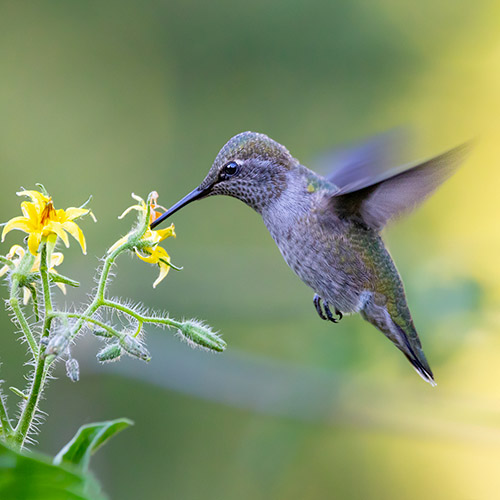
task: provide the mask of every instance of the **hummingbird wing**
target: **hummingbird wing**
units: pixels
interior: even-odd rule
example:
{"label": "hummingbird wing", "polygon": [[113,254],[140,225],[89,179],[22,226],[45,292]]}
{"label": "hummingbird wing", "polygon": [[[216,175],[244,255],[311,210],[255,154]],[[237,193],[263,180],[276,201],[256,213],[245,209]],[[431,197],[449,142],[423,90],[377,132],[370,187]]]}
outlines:
{"label": "hummingbird wing", "polygon": [[330,182],[341,188],[348,186],[352,189],[361,188],[373,183],[374,178],[380,179],[394,170],[399,165],[406,163],[409,158],[411,131],[406,127],[398,127],[346,148],[336,149],[319,156],[315,161],[316,170]]}
{"label": "hummingbird wing", "polygon": [[341,169],[338,177],[335,172],[327,179],[339,187],[329,200],[331,207],[342,217],[356,218],[373,229],[380,230],[389,220],[409,211],[414,208],[425,199],[442,183],[449,178],[464,160],[471,148],[470,143],[466,143],[421,163],[399,167],[383,171],[378,170],[374,173],[368,165],[363,168],[356,169],[357,178],[350,177]]}

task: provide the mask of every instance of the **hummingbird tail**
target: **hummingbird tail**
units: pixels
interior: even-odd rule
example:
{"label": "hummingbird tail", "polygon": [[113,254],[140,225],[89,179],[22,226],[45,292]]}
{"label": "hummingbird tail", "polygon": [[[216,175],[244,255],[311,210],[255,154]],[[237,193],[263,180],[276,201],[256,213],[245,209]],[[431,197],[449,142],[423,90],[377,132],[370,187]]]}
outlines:
{"label": "hummingbird tail", "polygon": [[385,334],[402,352],[420,376],[424,380],[433,386],[437,386],[431,369],[423,352],[419,338],[411,320],[407,325],[406,331],[393,320],[386,309],[375,305],[373,302],[369,301],[360,313],[365,320],[372,324]]}
{"label": "hummingbird tail", "polygon": [[434,376],[421,347],[416,346],[415,350],[411,345],[408,338],[401,328],[397,325],[394,326],[400,331],[401,337],[406,345],[406,349],[401,348],[398,343],[395,345],[402,351],[422,379],[429,383],[433,387],[437,385],[434,379]]}

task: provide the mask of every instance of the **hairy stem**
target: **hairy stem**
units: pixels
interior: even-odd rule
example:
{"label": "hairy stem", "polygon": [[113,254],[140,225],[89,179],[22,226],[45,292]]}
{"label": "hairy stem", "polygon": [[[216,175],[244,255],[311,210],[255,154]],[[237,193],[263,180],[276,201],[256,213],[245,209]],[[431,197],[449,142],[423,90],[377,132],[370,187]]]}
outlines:
{"label": "hairy stem", "polygon": [[37,343],[31,331],[31,329],[25,317],[20,305],[20,292],[21,288],[20,283],[21,276],[26,274],[31,270],[35,258],[28,252],[25,253],[19,265],[18,273],[12,273],[9,302],[8,302],[16,318],[27,341],[33,356],[36,357],[38,350]]}
{"label": "hairy stem", "polygon": [[35,415],[39,400],[44,388],[46,377],[46,359],[43,355],[46,348],[42,340],[47,338],[50,334],[50,328],[53,317],[52,314],[52,304],[50,292],[50,287],[48,275],[48,267],[47,244],[42,242],[41,252],[40,275],[42,284],[44,300],[44,313],[45,315],[42,336],[37,355],[35,355],[36,365],[33,379],[28,398],[20,418],[14,434],[14,440],[17,445],[22,448],[30,429],[33,419]]}
{"label": "hairy stem", "polygon": [[116,302],[104,299],[101,303],[102,306],[113,308],[122,312],[132,317],[140,322],[147,323],[152,323],[161,324],[177,328],[181,328],[181,323],[171,319],[167,318],[163,318],[143,316],[138,313],[132,309]]}
{"label": "hairy stem", "polygon": [[102,271],[99,280],[96,295],[85,311],[81,315],[69,316],[67,317],[78,317],[78,320],[70,336],[71,340],[75,338],[83,326],[86,320],[85,318],[90,318],[103,303],[106,286],[111,268],[114,263],[116,258],[124,249],[123,246],[116,249],[105,258]]}
{"label": "hairy stem", "polygon": [[44,299],[44,307],[45,317],[43,330],[42,337],[48,337],[50,333],[50,327],[52,319],[51,314],[53,309],[50,288],[49,276],[48,274],[49,264],[47,261],[48,257],[47,252],[47,245],[45,242],[42,246],[41,253],[40,274],[42,283],[42,287]]}
{"label": "hairy stem", "polygon": [[94,324],[98,326],[104,330],[108,331],[111,335],[119,337],[119,333],[117,332],[111,327],[107,325],[103,322],[89,316],[83,315],[85,314],[71,313],[58,312],[56,313],[52,313],[53,317],[76,318],[84,322],[88,322]]}
{"label": "hairy stem", "polygon": [[29,325],[25,317],[20,305],[19,291],[20,289],[19,283],[19,279],[15,274],[12,279],[11,286],[11,291],[9,300],[9,304],[21,328],[22,332],[26,339],[32,353],[35,358],[38,353],[38,347],[35,339],[32,333]]}
{"label": "hairy stem", "polygon": [[0,422],[3,433],[5,436],[9,436],[13,429],[12,428],[8,414],[6,406],[5,407],[4,395],[0,393]]}

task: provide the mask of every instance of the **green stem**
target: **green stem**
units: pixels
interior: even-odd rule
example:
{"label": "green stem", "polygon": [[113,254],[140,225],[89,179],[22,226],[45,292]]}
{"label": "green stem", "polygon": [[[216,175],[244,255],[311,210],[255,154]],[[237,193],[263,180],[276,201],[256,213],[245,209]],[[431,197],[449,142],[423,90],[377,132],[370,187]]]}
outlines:
{"label": "green stem", "polygon": [[172,320],[168,318],[163,318],[143,316],[139,314],[132,309],[128,307],[118,303],[106,299],[101,302],[101,306],[113,308],[131,316],[139,322],[148,323],[165,324],[163,325],[179,328],[181,327],[182,323]]}
{"label": "green stem", "polygon": [[35,321],[38,322],[39,320],[39,314],[38,299],[36,287],[32,284],[26,285],[29,290],[30,290],[33,303],[33,308],[35,316]]}
{"label": "green stem", "polygon": [[3,256],[0,256],[0,263],[6,265],[12,269],[15,269],[15,264],[10,260]]}
{"label": "green stem", "polygon": [[[102,271],[99,280],[96,294],[92,302],[82,314],[70,315],[65,315],[68,317],[73,317],[78,318],[78,320],[74,327],[70,336],[70,340],[74,339],[81,329],[88,318],[91,318],[98,308],[104,304],[105,300],[104,298],[106,286],[111,268],[113,265],[117,256],[129,247],[129,243],[126,243],[117,248],[106,257],[104,262]],[[60,316],[60,313],[55,314],[51,313],[50,317]]]}
{"label": "green stem", "polygon": [[104,300],[104,294],[110,270],[115,261],[116,257],[124,250],[124,245],[116,249],[110,254],[106,258],[104,263],[103,268],[99,282],[95,300],[94,302],[99,302]]}
{"label": "green stem", "polygon": [[[33,381],[29,393],[28,399],[25,405],[14,434],[14,442],[22,449],[37,409],[39,399],[43,391],[46,378],[46,359],[43,355],[46,346],[41,341],[38,351],[38,355],[35,355],[36,363],[35,371]],[[42,339],[46,339],[50,334],[50,328],[53,317],[52,312],[52,305],[48,273],[49,266],[47,260],[47,244],[43,243],[41,249],[41,254],[40,273],[42,284],[44,300],[44,309],[45,317],[42,335]]]}
{"label": "green stem", "polygon": [[48,337],[50,333],[50,327],[52,319],[51,314],[53,310],[50,289],[49,277],[48,272],[49,266],[47,260],[47,244],[43,243],[41,251],[40,273],[42,284],[43,293],[44,299],[44,304],[45,318],[43,330],[42,337]]}
{"label": "green stem", "polygon": [[5,436],[9,436],[9,435],[12,431],[13,430],[11,425],[4,399],[3,394],[0,393],[0,422],[2,429],[3,433]]}
{"label": "green stem", "polygon": [[10,295],[9,300],[9,304],[15,316],[28,343],[33,356],[36,358],[38,351],[37,343],[32,333],[29,325],[20,306],[20,279],[30,271],[33,265],[34,257],[28,252],[26,252],[19,265],[18,272],[12,274]]}
{"label": "green stem", "polygon": [[19,278],[14,274],[12,279],[11,286],[11,291],[9,300],[9,304],[18,322],[27,341],[31,351],[34,357],[36,357],[38,353],[38,349],[36,341],[32,333],[29,325],[24,315],[20,305],[19,292]]}
{"label": "green stem", "polygon": [[89,316],[84,315],[76,313],[70,313],[59,312],[55,313],[51,313],[53,317],[76,318],[85,322],[89,322],[94,324],[109,332],[112,336],[121,337],[121,335],[115,330],[113,328],[98,320]]}
{"label": "green stem", "polygon": [[22,448],[28,433],[37,408],[39,398],[43,390],[43,383],[45,379],[44,375],[45,367],[45,358],[40,357],[37,363],[34,377],[29,396],[14,434],[14,442],[21,448]]}

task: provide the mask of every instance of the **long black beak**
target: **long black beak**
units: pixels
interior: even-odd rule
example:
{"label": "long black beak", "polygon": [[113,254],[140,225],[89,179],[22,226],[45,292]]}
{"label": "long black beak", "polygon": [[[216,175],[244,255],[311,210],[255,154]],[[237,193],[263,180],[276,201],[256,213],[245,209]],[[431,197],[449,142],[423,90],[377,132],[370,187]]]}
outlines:
{"label": "long black beak", "polygon": [[207,195],[211,188],[200,189],[202,188],[198,187],[183,198],[150,224],[150,228],[153,229],[165,220],[183,207],[195,200],[202,198]]}

